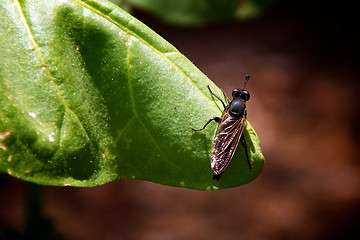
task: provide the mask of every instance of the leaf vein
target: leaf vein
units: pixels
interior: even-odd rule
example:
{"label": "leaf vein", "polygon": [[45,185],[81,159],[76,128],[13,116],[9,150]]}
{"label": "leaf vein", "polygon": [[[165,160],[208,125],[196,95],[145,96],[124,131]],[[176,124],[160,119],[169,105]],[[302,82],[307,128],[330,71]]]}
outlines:
{"label": "leaf vein", "polygon": [[[171,65],[175,67],[179,72],[183,74],[190,84],[192,85],[200,91],[207,99],[211,100],[209,96],[196,84],[195,83],[186,72],[181,69],[178,65],[171,61],[167,55],[168,52],[165,53],[156,48],[147,41],[139,36],[139,35],[124,26],[108,15],[110,13],[105,13],[88,4],[82,0],[74,0],[84,7],[102,17],[121,29],[129,35],[131,35],[136,38],[145,45],[161,56]],[[181,53],[175,51],[171,51],[174,53],[181,54]]]}
{"label": "leaf vein", "polygon": [[135,102],[134,96],[131,79],[130,68],[130,53],[131,41],[129,35],[125,44],[127,50],[126,55],[126,66],[127,74],[126,72],[128,82],[129,90],[130,99],[134,112],[134,113],[137,117],[137,114]]}
{"label": "leaf vein", "polygon": [[[136,109],[135,98],[134,99],[133,89],[131,81],[132,80],[130,72],[130,65],[131,65],[130,61],[131,41],[130,37],[128,35],[127,41],[125,44],[127,48],[126,58],[127,72],[128,83],[129,87],[130,97],[132,104],[134,112],[134,114],[132,118],[130,120],[125,126],[122,132],[120,133],[122,134],[126,128],[130,125],[130,123],[134,118],[138,119],[138,120],[140,124],[143,128],[147,135],[148,135],[158,151],[158,152],[163,153],[163,152],[160,147],[157,143],[156,141],[150,133],[146,126],[143,122],[141,118],[139,116]],[[166,159],[168,160],[167,156],[164,154],[163,154]]]}
{"label": "leaf vein", "polygon": [[[72,112],[73,112],[80,124],[84,130],[88,139],[91,139],[87,130],[84,126],[78,115],[73,111],[67,103],[65,99],[62,95],[57,84],[56,85],[55,79],[54,77],[46,66],[46,61],[42,54],[38,44],[37,43],[35,38],[32,33],[28,22],[25,16],[20,2],[17,0],[16,3],[18,10],[27,33],[39,59],[41,63],[42,67],[41,67],[43,71],[46,71],[47,75],[48,75],[50,80],[53,84],[54,88],[55,88],[57,93],[65,107],[67,109]],[[62,128],[62,126],[59,127]]]}

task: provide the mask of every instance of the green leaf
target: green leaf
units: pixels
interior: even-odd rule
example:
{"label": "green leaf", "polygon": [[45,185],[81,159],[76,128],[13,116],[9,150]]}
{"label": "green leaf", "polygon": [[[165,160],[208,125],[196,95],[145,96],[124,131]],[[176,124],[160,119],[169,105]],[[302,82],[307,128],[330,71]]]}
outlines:
{"label": "green leaf", "polygon": [[259,139],[250,124],[246,124],[245,136],[254,168],[250,170],[242,148],[238,150],[232,162],[219,182],[213,181],[210,166],[211,146],[217,124],[211,124],[206,130],[199,132],[190,131],[191,126],[201,127],[210,118],[221,114],[219,102],[214,102],[205,85],[209,85],[219,96],[222,92],[187,59],[171,45],[140,22],[116,6],[106,1],[95,0],[91,1],[71,0],[43,1],[27,0],[23,1],[8,1],[0,3],[0,59],[0,170],[18,178],[44,185],[67,186],[96,186],[122,178],[146,180],[167,185],[203,190],[211,190],[238,186],[249,182],[256,178],[263,168],[264,159],[260,149]]}
{"label": "green leaf", "polygon": [[170,24],[179,25],[201,25],[231,19],[245,19],[252,18],[260,14],[265,9],[279,0],[195,0],[148,0],[128,0],[128,5],[141,9],[150,13],[162,20]]}

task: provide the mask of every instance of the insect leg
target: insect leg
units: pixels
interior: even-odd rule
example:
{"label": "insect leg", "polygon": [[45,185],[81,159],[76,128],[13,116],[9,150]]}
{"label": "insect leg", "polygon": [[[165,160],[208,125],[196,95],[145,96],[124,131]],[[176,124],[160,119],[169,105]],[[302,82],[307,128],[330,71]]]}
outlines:
{"label": "insect leg", "polygon": [[252,167],[253,169],[253,167],[250,162],[248,155],[247,147],[246,142],[243,134],[242,136],[241,134],[240,141],[245,150],[246,157],[249,165],[251,169]]}
{"label": "insect leg", "polygon": [[[212,92],[208,84],[207,86],[211,94],[219,100],[220,100],[225,110],[226,106],[225,103],[221,100],[223,99],[220,99],[217,95]],[[222,91],[226,97],[228,101],[229,101],[228,97],[226,95],[223,91],[222,89]]]}
{"label": "insect leg", "polygon": [[220,89],[223,93],[224,96],[227,100],[228,104],[230,104],[230,100],[226,94],[222,89]]}
{"label": "insect leg", "polygon": [[191,127],[191,130],[196,131],[200,131],[204,129],[205,129],[206,126],[212,121],[214,121],[218,123],[220,122],[220,118],[218,117],[214,117],[209,120],[208,121],[204,126],[204,127],[199,129],[195,129]]}

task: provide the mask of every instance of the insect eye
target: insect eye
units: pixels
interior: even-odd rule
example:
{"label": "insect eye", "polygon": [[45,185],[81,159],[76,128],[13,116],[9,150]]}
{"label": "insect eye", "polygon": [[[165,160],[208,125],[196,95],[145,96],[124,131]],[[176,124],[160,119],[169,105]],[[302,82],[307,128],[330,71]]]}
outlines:
{"label": "insect eye", "polygon": [[241,91],[239,89],[235,89],[234,91],[233,89],[232,96],[234,98],[239,98],[241,95]]}
{"label": "insect eye", "polygon": [[244,90],[243,89],[241,96],[242,94],[242,99],[245,99],[243,100],[248,101],[250,98],[250,93],[248,91]]}

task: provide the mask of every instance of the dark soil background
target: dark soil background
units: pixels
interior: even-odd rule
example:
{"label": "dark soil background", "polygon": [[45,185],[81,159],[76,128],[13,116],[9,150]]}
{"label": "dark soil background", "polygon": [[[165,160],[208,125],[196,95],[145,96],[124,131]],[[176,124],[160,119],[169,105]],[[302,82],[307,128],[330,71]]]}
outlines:
{"label": "dark soil background", "polygon": [[[44,212],[53,222],[62,239],[70,240],[121,239],[137,240],[198,239],[244,239],[248,240],[317,239],[360,239],[360,222],[359,99],[359,32],[355,7],[343,5],[339,2],[307,2],[292,3],[284,2],[270,9],[258,18],[242,22],[225,22],[199,28],[192,28],[168,26],[140,12],[135,12],[135,16],[148,25],[175,46],[229,95],[234,88],[241,88],[245,74],[252,74],[247,89],[252,95],[248,105],[248,119],[259,135],[266,161],[262,174],[253,182],[241,187],[213,192],[203,192],[164,186],[148,182],[124,180],[93,188],[66,188],[44,187]],[[3,176],[0,186],[0,226],[23,227],[22,181]]]}

